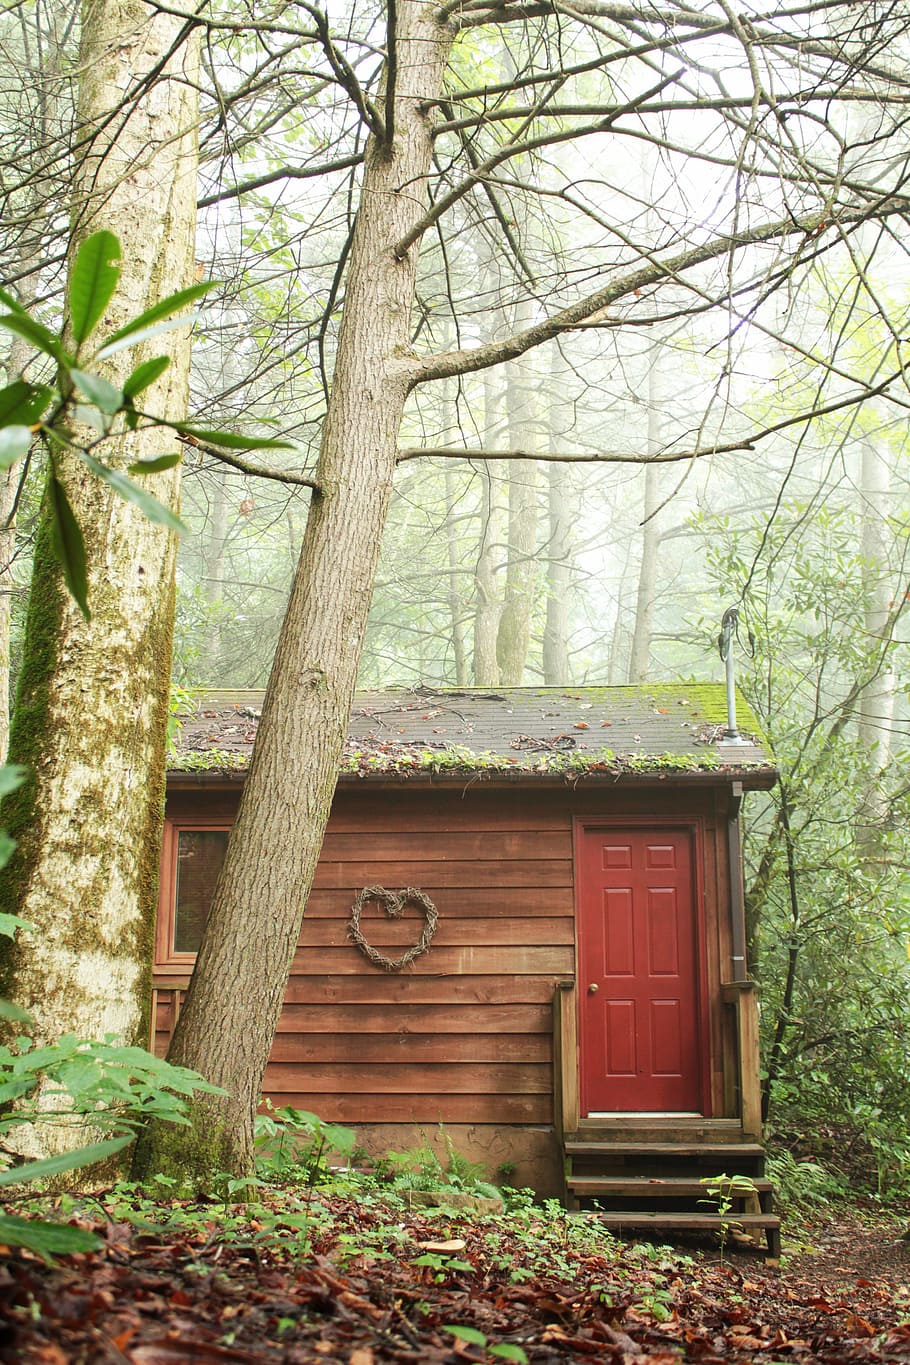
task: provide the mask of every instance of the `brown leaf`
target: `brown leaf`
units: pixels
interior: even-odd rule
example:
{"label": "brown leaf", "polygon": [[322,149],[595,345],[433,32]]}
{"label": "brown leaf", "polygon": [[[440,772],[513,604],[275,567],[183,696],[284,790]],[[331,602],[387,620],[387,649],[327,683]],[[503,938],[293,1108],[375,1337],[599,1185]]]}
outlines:
{"label": "brown leaf", "polygon": [[467,1245],[464,1239],[457,1238],[447,1241],[422,1241],[417,1243],[418,1248],[424,1250],[437,1253],[452,1253],[465,1250]]}
{"label": "brown leaf", "polygon": [[197,1362],[207,1365],[220,1362],[236,1362],[240,1365],[261,1365],[261,1356],[211,1343],[163,1337],[136,1347],[128,1354],[133,1365],[187,1365]]}
{"label": "brown leaf", "polygon": [[852,1335],[871,1337],[876,1336],[876,1330],[868,1321],[850,1312],[846,1319],[846,1328]]}

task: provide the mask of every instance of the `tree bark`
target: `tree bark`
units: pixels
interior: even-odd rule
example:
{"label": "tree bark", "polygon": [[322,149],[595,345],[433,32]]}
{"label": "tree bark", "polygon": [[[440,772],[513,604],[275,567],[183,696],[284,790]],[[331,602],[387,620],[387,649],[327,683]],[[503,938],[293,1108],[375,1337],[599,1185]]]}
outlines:
{"label": "tree bark", "polygon": [[[644,472],[645,486],[640,560],[635,615],[629,665],[629,683],[644,682],[648,676],[658,580],[658,553],[660,542],[659,508],[661,501],[661,482],[659,464],[646,464]],[[648,376],[647,450],[649,455],[656,454],[660,447],[661,427],[659,368],[660,349],[656,346],[651,348]]]}
{"label": "tree bark", "polygon": [[[473,683],[480,687],[497,687],[500,681],[496,650],[496,643],[501,605],[497,579],[500,568],[499,555],[504,529],[503,489],[496,462],[488,459],[477,472],[481,482],[480,527],[478,550],[474,573],[475,607],[473,629]],[[493,373],[488,371],[483,377],[485,429],[489,432],[494,429],[499,415],[500,395]]]}
{"label": "tree bark", "polygon": [[[51,549],[51,522],[43,516],[37,539],[23,663],[12,726],[10,758],[29,766],[29,779],[4,808],[4,818],[19,847],[0,884],[0,905],[36,926],[4,955],[2,991],[31,1012],[41,1042],[69,1032],[101,1038],[110,1033],[130,1043],[145,1043],[164,788],[165,744],[173,618],[175,540],[89,472],[81,461],[61,450],[53,464],[85,536],[91,617],[87,622],[65,589]],[[121,239],[124,268],[119,289],[104,315],[109,331],[192,279],[197,165],[196,45],[177,20],[151,11],[141,0],[84,0],[77,117],[80,137],[91,140],[74,177],[70,260],[86,235],[105,227]],[[188,396],[189,341],[170,339],[171,368],[142,397],[147,409],[162,417],[184,418]],[[114,435],[104,449],[105,460],[118,468],[174,449],[173,435],[154,429]],[[17,1143],[27,1155],[78,1144],[76,1129],[16,1130]],[[138,362],[162,350],[154,344],[121,352],[106,362],[105,375],[117,385]],[[179,468],[147,479],[145,486],[174,507],[179,499]],[[165,61],[162,71],[135,101],[131,93]]]}
{"label": "tree bark", "polygon": [[[12,609],[13,598],[20,589],[14,569],[16,554],[16,510],[23,470],[17,463],[0,472],[0,761],[4,760],[8,749],[12,693],[10,677]],[[33,73],[35,100],[31,108],[32,119],[25,134],[32,149],[45,149],[54,137],[61,134],[63,34],[69,26],[67,17],[55,9],[49,9],[44,17],[46,25],[39,48],[40,64]],[[53,207],[53,182],[39,170],[32,169],[27,211],[32,230],[20,240],[16,254],[17,299],[24,308],[31,309],[37,297],[39,276],[46,254],[43,231],[47,226]],[[9,347],[6,382],[10,384],[25,373],[34,353],[25,338],[13,335]],[[25,31],[26,17],[20,12],[20,21]],[[45,157],[47,152],[39,151],[39,157]]]}
{"label": "tree bark", "polygon": [[[572,566],[572,528],[578,517],[577,497],[572,471],[557,464],[547,466],[547,490],[549,530],[547,560],[546,608],[542,654],[543,678],[546,685],[566,685],[572,680],[569,658],[569,602]],[[565,407],[559,400],[559,384],[562,370],[558,348],[553,348],[550,392],[548,396],[548,425],[552,449],[559,443]]]}
{"label": "tree bark", "polygon": [[447,597],[451,622],[451,634],[456,685],[460,687],[468,686],[469,679],[464,634],[463,606],[458,588],[461,567],[458,552],[458,533],[453,514],[458,502],[457,484],[452,470],[448,466],[444,473],[447,512],[445,528],[448,576]]}
{"label": "tree bark", "polygon": [[870,782],[859,810],[856,833],[858,849],[869,864],[881,863],[884,827],[889,818],[889,801],[882,782],[877,780],[887,767],[892,746],[896,696],[898,684],[893,665],[893,649],[889,649],[894,630],[892,595],[894,591],[888,573],[890,530],[890,470],[885,456],[870,436],[862,440],[860,487],[862,499],[860,548],[862,561],[864,634],[870,660],[879,659],[874,675],[862,689],[857,714],[860,745],[871,761]]}
{"label": "tree bark", "polygon": [[[510,463],[508,490],[508,542],[504,598],[497,637],[496,648],[500,681],[503,686],[519,686],[523,679],[529,650],[536,575],[537,495],[537,465],[531,460]],[[509,369],[506,396],[510,446],[534,452],[540,444],[535,401],[538,383],[527,362],[518,361]],[[527,305],[516,311],[516,329],[527,324],[531,309]]]}
{"label": "tree bark", "polygon": [[365,158],[362,189],[350,256],[335,372],[303,547],[265,698],[254,754],[188,994],[169,1052],[169,1060],[198,1069],[228,1093],[196,1099],[191,1129],[152,1124],[136,1151],[135,1172],[171,1170],[191,1183],[206,1184],[216,1170],[246,1174],[251,1168],[253,1119],[335,787],[359,664],[378,554],[392,486],[403,406],[418,369],[408,340],[418,254],[414,247],[398,259],[393,249],[423,212],[431,153],[430,125],[421,105],[440,91],[452,33],[433,8],[407,0],[397,10],[394,139],[370,138]]}

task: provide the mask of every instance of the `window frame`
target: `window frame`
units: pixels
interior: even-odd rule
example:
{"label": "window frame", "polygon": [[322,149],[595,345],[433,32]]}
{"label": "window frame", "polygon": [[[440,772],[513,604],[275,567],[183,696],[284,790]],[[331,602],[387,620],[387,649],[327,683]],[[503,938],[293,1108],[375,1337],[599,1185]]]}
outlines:
{"label": "window frame", "polygon": [[154,950],[154,974],[184,976],[191,971],[197,956],[196,952],[178,952],[173,947],[176,925],[177,861],[180,833],[185,832],[229,832],[233,824],[233,819],[221,818],[195,818],[166,819],[164,824]]}

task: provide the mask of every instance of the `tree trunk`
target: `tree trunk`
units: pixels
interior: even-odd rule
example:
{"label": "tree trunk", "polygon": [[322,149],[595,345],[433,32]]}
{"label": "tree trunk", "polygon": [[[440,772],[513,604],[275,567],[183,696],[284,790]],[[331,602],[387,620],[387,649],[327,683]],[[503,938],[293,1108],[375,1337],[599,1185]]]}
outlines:
{"label": "tree trunk", "polygon": [[138,1145],[135,1173],[168,1170],[202,1186],[219,1170],[246,1174],[251,1168],[253,1119],[307,899],[319,856],[347,728],[397,454],[399,429],[406,396],[418,373],[408,339],[416,273],[416,247],[399,259],[392,250],[423,211],[431,154],[430,119],[421,106],[440,91],[451,35],[432,7],[405,0],[397,10],[394,137],[381,141],[374,135],[367,146],[360,202],[350,255],[337,359],[317,470],[319,489],[313,496],[299,563],[267,690],[254,753],[187,997],[169,1052],[169,1060],[199,1069],[228,1093],[195,1100],[191,1129],[153,1124]]}
{"label": "tree trunk", "polygon": [[[11,690],[10,680],[12,601],[19,588],[14,570],[16,547],[16,510],[23,470],[17,463],[0,472],[0,763],[6,757],[9,741]],[[42,21],[42,40],[31,109],[33,121],[26,135],[40,159],[46,160],[46,149],[54,137],[60,138],[61,79],[64,65],[62,32],[68,28],[67,18],[56,8],[49,8]],[[54,187],[40,171],[34,171],[31,183],[28,208],[30,231],[20,239],[16,262],[17,296],[22,307],[31,309],[38,295],[39,274],[46,257],[45,230],[54,207],[51,202]],[[6,382],[11,383],[24,374],[34,353],[28,342],[13,334],[9,347]],[[20,19],[25,25],[25,17],[20,11]]]}
{"label": "tree trunk", "polygon": [[869,757],[871,767],[869,784],[858,814],[857,843],[861,855],[872,865],[881,861],[883,849],[883,829],[889,818],[890,801],[878,777],[887,768],[892,744],[897,684],[889,644],[894,628],[892,614],[894,589],[888,574],[891,505],[890,500],[890,472],[886,458],[869,436],[862,441],[861,486],[862,502],[860,547],[862,560],[864,631],[869,660],[880,658],[880,665],[860,694],[857,719],[861,747]]}
{"label": "tree trunk", "polygon": [[207,542],[204,550],[202,567],[205,596],[209,612],[202,649],[203,678],[210,685],[217,685],[219,681],[219,667],[222,651],[223,607],[225,576],[226,545],[228,532],[228,476],[224,466],[217,466],[206,473],[210,481],[210,518],[207,528]]}
{"label": "tree trunk", "polygon": [[[45,515],[37,539],[23,663],[12,726],[10,758],[30,767],[28,782],[4,807],[5,821],[20,845],[0,884],[0,905],[36,926],[5,955],[3,991],[30,1011],[42,1042],[69,1032],[100,1038],[111,1033],[132,1044],[146,1039],[163,794],[165,741],[173,618],[174,539],[94,477],[77,458],[58,451],[53,463],[85,536],[91,620],[86,621],[65,589],[50,546],[51,527]],[[192,279],[196,188],[196,43],[180,43],[184,25],[136,0],[85,0],[79,61],[78,136],[92,139],[74,176],[70,258],[87,235],[104,227],[120,237],[124,254],[121,284],[103,319],[110,331]],[[171,419],[186,416],[190,343],[185,336],[169,346],[173,365],[142,398],[149,411]],[[161,429],[116,435],[105,445],[105,459],[118,468],[174,449],[174,438]],[[120,384],[135,364],[162,349],[122,351],[105,364],[108,379]],[[173,506],[179,498],[179,470],[148,478],[146,487]],[[133,104],[128,94],[174,50],[162,73]],[[21,1150],[36,1155],[47,1137],[44,1129],[25,1132]],[[55,1128],[50,1135],[57,1149],[79,1142],[77,1131]]]}
{"label": "tree trunk", "polygon": [[[542,659],[544,684],[557,686],[568,684],[571,679],[569,659],[569,599],[571,579],[572,528],[578,518],[577,496],[571,466],[561,467],[557,462],[547,466],[547,485],[549,530],[547,564],[546,610],[543,640]],[[564,414],[563,404],[558,399],[561,370],[559,348],[553,348],[548,420],[549,435],[553,448],[558,448]]]}
{"label": "tree trunk", "polygon": [[544,684],[557,686],[569,683],[570,677],[568,654],[568,600],[570,577],[570,514],[566,491],[567,471],[554,462],[547,469],[549,536],[547,568],[547,591],[542,660]]}
{"label": "tree trunk", "polygon": [[[497,687],[500,681],[496,650],[496,644],[501,608],[497,582],[499,567],[498,559],[503,529],[504,510],[501,498],[502,486],[496,462],[488,461],[477,471],[481,483],[480,530],[478,551],[474,574],[475,605],[473,635],[473,682],[478,687]],[[488,371],[483,375],[485,428],[488,434],[494,429],[499,397],[494,375]]]}
{"label": "tree trunk", "polygon": [[458,587],[461,570],[458,551],[458,532],[453,514],[458,502],[458,487],[454,472],[448,466],[444,472],[447,514],[445,527],[448,577],[447,597],[451,621],[451,633],[456,685],[460,687],[467,686],[469,681],[464,635],[463,607]]}
{"label": "tree trunk", "polygon": [[[645,487],[641,547],[634,626],[631,646],[628,679],[631,684],[645,681],[648,676],[658,580],[658,553],[660,542],[660,532],[658,512],[661,500],[661,472],[658,464],[646,464],[644,473]],[[647,451],[651,456],[659,452],[661,440],[661,424],[659,372],[660,347],[651,346],[648,376]]]}
{"label": "tree trunk", "polygon": [[[523,679],[529,649],[536,574],[537,494],[538,467],[533,460],[510,461],[508,492],[508,542],[505,592],[496,645],[500,681],[503,686],[519,686]],[[518,361],[509,370],[506,396],[510,447],[519,450],[536,450],[539,446],[539,432],[534,403],[539,382],[526,361]],[[516,331],[530,322],[530,309],[529,304],[516,312]]]}

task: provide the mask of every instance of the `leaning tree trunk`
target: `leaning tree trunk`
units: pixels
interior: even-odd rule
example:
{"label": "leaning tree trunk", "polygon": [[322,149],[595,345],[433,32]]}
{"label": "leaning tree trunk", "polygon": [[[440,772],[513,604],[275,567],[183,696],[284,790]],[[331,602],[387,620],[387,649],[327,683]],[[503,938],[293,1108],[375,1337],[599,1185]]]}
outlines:
{"label": "leaning tree trunk", "polygon": [[152,1124],[138,1146],[134,1172],[168,1171],[203,1186],[219,1171],[246,1174],[251,1167],[253,1119],[335,787],[366,628],[374,573],[391,493],[404,403],[417,371],[408,339],[416,276],[416,247],[399,259],[393,249],[422,213],[431,155],[430,116],[423,105],[440,91],[451,36],[434,7],[406,0],[397,7],[395,116],[392,136],[370,138],[366,152],[360,202],[350,256],[336,366],[302,552],[267,691],[251,765],[189,989],[172,1041],[169,1060],[198,1069],[228,1093],[194,1100],[190,1129]]}
{"label": "leaning tree trunk", "polygon": [[[3,961],[5,992],[33,1014],[38,1038],[49,1041],[69,1031],[98,1038],[111,1033],[129,1042],[145,1041],[163,797],[165,740],[173,619],[174,539],[88,472],[79,459],[55,453],[55,468],[85,535],[91,616],[87,622],[65,589],[51,549],[51,522],[43,516],[37,539],[23,663],[12,727],[9,757],[29,767],[29,781],[4,807],[5,822],[20,844],[0,883],[0,906],[32,922],[35,932],[19,940]],[[70,258],[87,235],[102,228],[117,234],[123,247],[123,278],[103,321],[112,330],[192,279],[197,165],[196,46],[179,20],[152,12],[142,0],[84,0],[77,123],[88,148],[74,175]],[[169,346],[173,365],[142,400],[149,411],[172,419],[186,415],[189,353],[187,337]],[[173,449],[173,437],[161,429],[116,435],[105,444],[104,458],[117,468]],[[124,350],[106,363],[107,378],[119,384],[138,361],[161,351]],[[179,499],[179,473],[172,471],[147,480],[146,487],[174,507]],[[54,1128],[53,1141],[58,1148],[80,1141],[78,1132]],[[29,1129],[27,1151],[37,1150],[45,1133]]]}

